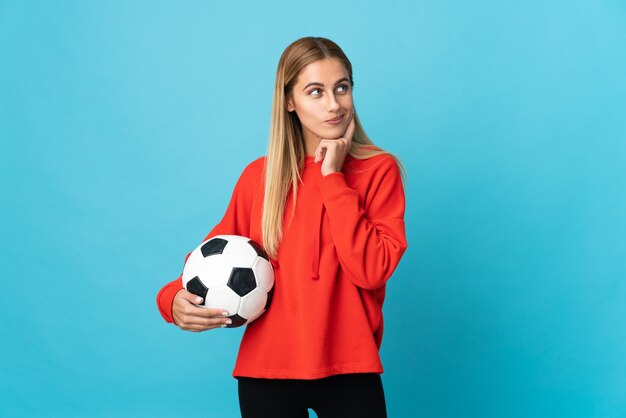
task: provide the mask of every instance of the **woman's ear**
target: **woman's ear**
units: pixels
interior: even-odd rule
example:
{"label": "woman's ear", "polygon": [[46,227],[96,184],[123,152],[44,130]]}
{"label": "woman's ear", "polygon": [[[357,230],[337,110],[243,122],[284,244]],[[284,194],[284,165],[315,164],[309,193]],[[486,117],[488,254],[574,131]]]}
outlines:
{"label": "woman's ear", "polygon": [[285,97],[286,101],[286,108],[288,112],[293,112],[295,109],[292,98],[289,95]]}

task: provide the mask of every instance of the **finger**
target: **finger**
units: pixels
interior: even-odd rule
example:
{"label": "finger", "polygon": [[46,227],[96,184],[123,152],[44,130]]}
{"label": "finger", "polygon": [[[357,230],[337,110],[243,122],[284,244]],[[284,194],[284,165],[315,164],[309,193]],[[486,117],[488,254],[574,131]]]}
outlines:
{"label": "finger", "polygon": [[184,306],[185,314],[193,314],[197,316],[208,317],[223,317],[230,316],[226,309],[219,308],[214,308],[200,307],[196,305],[203,303],[203,298],[191,293],[184,289],[181,289],[179,292],[181,296],[190,305]]}
{"label": "finger", "polygon": [[183,288],[179,292],[182,298],[191,303],[195,304],[199,304],[203,302],[203,298],[192,293]]}
{"label": "finger", "polygon": [[320,141],[320,144],[319,144],[315,154],[315,160],[314,162],[316,163],[320,161],[324,160],[326,153],[326,145],[324,144]]}
{"label": "finger", "polygon": [[334,152],[337,148],[341,146],[341,143],[346,144],[347,140],[346,139],[342,137],[337,137],[339,138],[331,139],[322,139],[319,146],[323,149],[324,155],[328,155],[329,152]]}
{"label": "finger", "polygon": [[338,144],[337,142],[341,139],[332,139],[330,140],[322,140],[320,143],[320,147],[322,148],[323,156],[319,159],[324,161],[325,165],[328,162],[329,165],[335,157]]}
{"label": "finger", "polygon": [[183,325],[188,327],[192,326],[211,327],[220,327],[223,325],[232,324],[232,320],[229,318],[210,318],[194,316],[185,316],[183,321]]}
{"label": "finger", "polygon": [[184,296],[179,299],[175,299],[174,303],[176,310],[182,314],[187,315],[192,315],[204,317],[224,317],[229,316],[229,312],[225,309],[221,308],[210,308],[203,306],[197,306],[192,302],[188,300],[184,299]]}
{"label": "finger", "polygon": [[343,137],[349,141],[351,141],[354,134],[356,124],[355,121],[354,113]]}
{"label": "finger", "polygon": [[184,312],[187,315],[191,315],[206,318],[223,318],[229,316],[229,314],[227,310],[219,308],[213,308],[199,307],[191,304],[185,307]]}
{"label": "finger", "polygon": [[209,330],[217,328],[224,328],[220,325],[216,326],[209,326],[193,324],[193,325],[186,326],[180,328],[187,331],[196,332],[200,332]]}

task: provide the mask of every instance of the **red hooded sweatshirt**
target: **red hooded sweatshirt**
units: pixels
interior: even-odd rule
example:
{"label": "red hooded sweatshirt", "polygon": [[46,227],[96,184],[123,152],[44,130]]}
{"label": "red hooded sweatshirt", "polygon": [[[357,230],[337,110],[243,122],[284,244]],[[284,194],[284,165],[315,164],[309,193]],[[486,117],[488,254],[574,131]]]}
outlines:
{"label": "red hooded sweatshirt", "polygon": [[[387,281],[394,271],[407,247],[404,218],[405,198],[398,165],[391,156],[384,154],[362,160],[346,156],[341,172],[321,176],[321,162],[315,164],[314,157],[306,156],[299,183],[295,214],[289,223],[293,206],[291,190],[286,201],[282,238],[276,259],[271,259],[275,274],[274,294],[270,308],[257,319],[246,326],[233,373],[234,377],[243,376],[263,378],[317,379],[336,374],[350,373],[383,372],[379,354],[383,331],[382,309]],[[203,240],[222,234],[247,236],[261,245],[261,219],[264,190],[264,156],[248,164],[239,178],[224,217]],[[172,323],[172,305],[175,294],[182,288],[181,276],[161,289],[157,297],[158,308],[166,321]]]}

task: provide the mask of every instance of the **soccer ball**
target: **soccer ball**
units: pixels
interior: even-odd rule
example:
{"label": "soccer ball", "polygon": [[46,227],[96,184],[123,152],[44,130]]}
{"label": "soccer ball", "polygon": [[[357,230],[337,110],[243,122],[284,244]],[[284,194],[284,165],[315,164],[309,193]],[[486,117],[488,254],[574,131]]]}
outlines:
{"label": "soccer ball", "polygon": [[257,318],[269,308],[272,299],[274,282],[274,272],[268,256],[261,246],[249,238],[236,235],[218,235],[204,242],[194,249],[186,261],[182,275],[182,283],[186,290],[203,298],[202,306],[209,308],[223,308],[229,312],[232,324],[226,326],[230,328],[238,327],[251,322]]}

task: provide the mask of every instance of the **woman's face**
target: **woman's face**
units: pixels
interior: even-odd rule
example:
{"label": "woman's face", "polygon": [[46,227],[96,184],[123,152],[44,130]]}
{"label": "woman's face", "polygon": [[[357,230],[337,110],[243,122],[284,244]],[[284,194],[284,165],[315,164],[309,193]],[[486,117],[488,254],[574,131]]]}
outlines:
{"label": "woman's face", "polygon": [[[353,114],[353,100],[348,71],[339,59],[333,58],[327,58],[312,63],[306,66],[299,76],[296,83],[287,98],[287,110],[291,112],[295,111],[300,121],[302,126],[305,143],[315,143],[321,139],[333,139],[341,137],[346,130]],[[328,121],[341,116],[340,121]]]}

